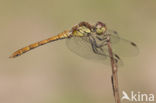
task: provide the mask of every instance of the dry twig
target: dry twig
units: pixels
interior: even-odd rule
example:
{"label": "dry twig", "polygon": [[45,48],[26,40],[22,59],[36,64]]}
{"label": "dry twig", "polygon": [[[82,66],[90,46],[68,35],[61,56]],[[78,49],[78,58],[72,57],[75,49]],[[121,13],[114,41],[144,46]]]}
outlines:
{"label": "dry twig", "polygon": [[108,40],[107,44],[110,58],[112,70],[112,74],[111,78],[112,82],[113,94],[114,92],[115,103],[120,103],[119,89],[118,82],[118,77],[117,73],[118,69],[116,63],[114,59],[112,50],[110,41],[110,37],[108,36],[107,40]]}

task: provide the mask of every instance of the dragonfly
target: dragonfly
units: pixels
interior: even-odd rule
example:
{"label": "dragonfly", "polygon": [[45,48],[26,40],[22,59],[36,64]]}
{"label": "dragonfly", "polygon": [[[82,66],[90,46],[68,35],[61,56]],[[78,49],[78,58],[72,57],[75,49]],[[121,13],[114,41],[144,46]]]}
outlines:
{"label": "dragonfly", "polygon": [[14,58],[19,56],[33,49],[43,45],[54,41],[66,39],[66,44],[69,49],[70,50],[76,54],[80,56],[88,59],[108,61],[109,57],[110,59],[109,52],[107,46],[108,39],[106,38],[110,37],[109,41],[111,44],[113,52],[113,56],[116,63],[119,64],[122,62],[120,56],[134,56],[138,54],[138,46],[133,42],[126,39],[120,37],[116,31],[109,29],[107,29],[106,25],[102,22],[100,22],[100,21],[93,25],[83,21],[76,25],[71,28],[71,29],[63,31],[63,32],[49,38],[29,45],[14,52],[9,58]]}

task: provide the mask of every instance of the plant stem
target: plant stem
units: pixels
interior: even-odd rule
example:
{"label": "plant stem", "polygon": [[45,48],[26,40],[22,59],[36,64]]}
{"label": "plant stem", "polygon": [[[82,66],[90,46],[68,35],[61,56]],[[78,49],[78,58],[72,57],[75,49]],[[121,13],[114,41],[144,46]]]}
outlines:
{"label": "plant stem", "polygon": [[111,78],[113,91],[114,96],[115,100],[115,103],[120,103],[119,89],[118,82],[118,77],[117,73],[118,69],[116,63],[114,59],[112,50],[110,41],[110,37],[108,36],[107,40],[108,40],[107,44],[110,58],[112,70],[112,74]]}

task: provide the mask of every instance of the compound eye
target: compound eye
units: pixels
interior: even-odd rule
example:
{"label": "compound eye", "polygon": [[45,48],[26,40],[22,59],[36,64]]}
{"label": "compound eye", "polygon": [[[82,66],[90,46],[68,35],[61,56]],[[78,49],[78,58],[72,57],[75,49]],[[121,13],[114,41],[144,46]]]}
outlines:
{"label": "compound eye", "polygon": [[106,30],[106,25],[105,24],[101,22],[97,22],[95,26],[95,30],[98,35],[99,35],[103,34]]}
{"label": "compound eye", "polygon": [[96,28],[96,33],[100,35],[104,33],[105,32],[105,28],[103,27],[101,28]]}

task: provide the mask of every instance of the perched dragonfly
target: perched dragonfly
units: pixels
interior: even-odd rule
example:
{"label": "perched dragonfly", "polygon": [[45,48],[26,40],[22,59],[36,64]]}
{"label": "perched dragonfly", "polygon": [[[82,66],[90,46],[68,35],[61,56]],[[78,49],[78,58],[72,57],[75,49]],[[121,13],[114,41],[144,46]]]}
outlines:
{"label": "perched dragonfly", "polygon": [[18,50],[11,55],[10,58],[14,58],[23,54],[35,48],[48,43],[58,40],[66,39],[66,43],[68,48],[73,52],[80,56],[88,59],[107,60],[109,59],[109,55],[107,45],[108,40],[107,38],[109,35],[110,39],[109,43],[110,41],[113,51],[114,59],[118,64],[121,60],[119,56],[119,55],[124,56],[134,56],[138,54],[138,48],[136,44],[135,43],[128,40],[122,38],[117,35],[119,34],[115,31],[107,29],[106,25],[104,23],[100,22],[98,22],[94,25],[92,25],[87,22],[80,22],[80,23],[72,27],[72,29],[68,30],[66,30],[63,32],[57,35],[41,41],[31,44],[25,47]]}

